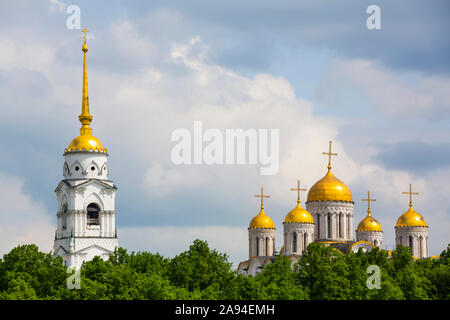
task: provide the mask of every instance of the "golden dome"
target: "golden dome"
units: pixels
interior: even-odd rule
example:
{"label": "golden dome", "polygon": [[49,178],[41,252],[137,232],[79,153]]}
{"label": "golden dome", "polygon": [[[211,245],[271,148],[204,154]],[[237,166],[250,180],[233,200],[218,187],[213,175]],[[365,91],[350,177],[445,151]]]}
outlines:
{"label": "golden dome", "polygon": [[313,218],[309,212],[301,206],[300,201],[298,201],[296,208],[289,212],[285,218],[284,223],[306,223],[313,224],[314,222]]}
{"label": "golden dome", "polygon": [[108,151],[104,148],[100,140],[92,135],[92,128],[89,126],[92,120],[92,116],[89,112],[89,103],[88,88],[87,75],[86,52],[88,51],[88,47],[86,43],[86,33],[87,31],[85,27],[83,31],[84,33],[84,43],[82,46],[82,50],[84,55],[83,72],[82,97],[82,111],[78,118],[82,125],[79,136],[72,140],[68,148],[65,149],[65,153],[72,152],[89,151],[105,153]]}
{"label": "golden dome", "polygon": [[66,152],[89,151],[99,152],[106,153],[107,149],[103,147],[103,146],[99,139],[91,135],[81,135],[72,140],[69,146],[65,151]]}
{"label": "golden dome", "polygon": [[262,206],[261,210],[258,215],[255,216],[251,221],[249,227],[251,229],[275,229],[275,226],[273,221],[270,217],[266,215]]}
{"label": "golden dome", "polygon": [[359,223],[356,231],[372,231],[383,232],[380,223],[370,215],[370,213],[368,213],[368,215]]}
{"label": "golden dome", "polygon": [[340,180],[333,175],[329,166],[327,174],[321,179],[312,186],[308,192],[307,201],[335,201],[352,202],[352,194],[349,188]]}
{"label": "golden dome", "polygon": [[410,205],[409,209],[402,215],[398,218],[396,225],[396,227],[428,227],[426,223],[424,218],[418,213],[412,209],[412,205]]}

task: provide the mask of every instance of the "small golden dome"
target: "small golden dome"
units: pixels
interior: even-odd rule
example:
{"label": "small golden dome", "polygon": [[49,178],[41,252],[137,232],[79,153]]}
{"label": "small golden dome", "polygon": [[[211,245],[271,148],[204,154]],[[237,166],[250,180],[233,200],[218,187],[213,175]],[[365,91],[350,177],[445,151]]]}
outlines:
{"label": "small golden dome", "polygon": [[352,202],[352,194],[349,188],[340,180],[334,176],[329,167],[329,169],[326,175],[312,186],[308,192],[307,201],[335,201]]}
{"label": "small golden dome", "polygon": [[270,217],[266,215],[262,206],[261,210],[258,215],[255,216],[251,221],[249,227],[251,229],[275,229],[275,226],[273,221]]}
{"label": "small golden dome", "polygon": [[72,140],[69,146],[65,151],[66,152],[89,151],[99,152],[106,153],[107,149],[102,146],[102,144],[99,139],[91,135],[81,135]]}
{"label": "small golden dome", "polygon": [[413,210],[412,206],[411,204],[408,211],[407,211],[402,215],[401,215],[397,221],[396,227],[428,227],[426,223],[424,218],[420,214]]}
{"label": "small golden dome", "polygon": [[370,213],[368,213],[368,215],[359,223],[356,231],[372,231],[383,232],[380,223],[370,215]]}
{"label": "small golden dome", "polygon": [[285,218],[284,223],[306,223],[313,224],[314,222],[313,218],[309,212],[301,206],[300,201],[298,201],[296,208],[289,212]]}

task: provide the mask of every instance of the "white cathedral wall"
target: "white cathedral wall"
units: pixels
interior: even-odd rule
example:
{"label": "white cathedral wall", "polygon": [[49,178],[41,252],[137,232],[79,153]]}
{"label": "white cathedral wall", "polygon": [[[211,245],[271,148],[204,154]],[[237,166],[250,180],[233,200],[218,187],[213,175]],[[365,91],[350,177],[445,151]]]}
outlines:
{"label": "white cathedral wall", "polygon": [[[97,179],[106,180],[108,175],[107,156],[106,154],[93,152],[76,152],[72,153],[65,153],[65,161],[63,169],[63,174],[66,179]],[[78,167],[78,170],[75,168]]]}
{"label": "white cathedral wall", "polygon": [[[89,185],[74,189],[64,186],[57,192],[59,210],[58,215],[58,229],[61,233],[61,236],[69,236],[72,232],[77,236],[113,236],[115,232],[115,190],[107,189],[95,183],[87,184]],[[92,203],[98,204],[100,211],[99,218],[100,220],[100,226],[87,226],[86,213],[86,207]],[[63,231],[61,227],[62,217],[62,208],[66,203],[68,208],[67,217],[67,228]]]}
{"label": "white cathedral wall", "polygon": [[424,258],[428,257],[428,227],[395,227],[396,243],[410,248],[409,238],[411,235],[412,239],[412,245],[411,252],[412,250],[412,255],[418,258]]}
{"label": "white cathedral wall", "polygon": [[356,231],[356,240],[359,241],[363,240],[371,243],[376,246],[381,248],[382,242],[382,237],[383,233],[382,232],[372,231]]}
{"label": "white cathedral wall", "polygon": [[[284,255],[290,256],[288,255],[294,254],[301,255],[307,246],[312,240],[314,235],[314,228],[315,228],[314,224],[292,223],[283,223],[284,235]],[[297,249],[298,250],[294,251],[294,232],[297,236]],[[306,244],[305,241],[305,233],[306,235]]]}
{"label": "white cathedral wall", "polygon": [[[249,228],[249,259],[253,256],[273,256],[275,252],[275,245],[274,247],[276,230],[274,229],[253,229]],[[258,252],[256,243],[256,239],[258,239],[259,245],[259,252]],[[266,245],[267,242],[267,247]]]}
{"label": "white cathedral wall", "polygon": [[[315,239],[343,241],[353,241],[353,210],[354,204],[350,202],[332,201],[313,201],[311,202],[306,202],[306,210],[310,212],[317,226],[315,229]],[[341,236],[338,232],[341,227],[342,222],[342,227],[343,233]],[[330,225],[328,225],[328,214],[331,214]],[[331,237],[328,236],[328,228],[331,228]],[[342,213],[342,220],[338,219]]]}

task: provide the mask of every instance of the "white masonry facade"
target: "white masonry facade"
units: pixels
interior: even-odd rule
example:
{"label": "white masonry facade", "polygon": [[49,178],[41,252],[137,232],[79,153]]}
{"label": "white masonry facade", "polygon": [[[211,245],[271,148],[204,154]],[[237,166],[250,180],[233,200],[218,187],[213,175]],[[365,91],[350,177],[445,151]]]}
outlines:
{"label": "white masonry facade", "polygon": [[65,264],[71,268],[79,268],[84,261],[90,260],[95,256],[99,256],[105,259],[117,248],[118,244],[115,222],[115,196],[117,189],[113,182],[108,180],[108,173],[107,154],[87,152],[66,152],[63,172],[64,178],[56,188],[58,210],[57,215],[57,228],[54,243],[54,254],[63,257]]}

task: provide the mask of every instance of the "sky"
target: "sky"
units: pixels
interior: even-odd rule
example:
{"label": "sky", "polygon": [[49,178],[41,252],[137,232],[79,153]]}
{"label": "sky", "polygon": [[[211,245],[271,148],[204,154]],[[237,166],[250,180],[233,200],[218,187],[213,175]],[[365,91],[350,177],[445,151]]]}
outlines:
{"label": "sky", "polygon": [[[116,198],[116,220],[120,245],[131,251],[145,250],[171,257],[187,249],[195,238],[206,240],[214,248],[228,254],[234,265],[248,258],[248,223],[259,212],[259,201],[254,197],[262,185],[271,198],[265,200],[265,211],[274,221],[277,228],[277,250],[282,246],[282,222],[286,214],[295,207],[297,194],[290,191],[300,178],[304,187],[309,188],[326,173],[328,141],[333,140],[333,171],[353,192],[355,225],[365,217],[367,203],[360,201],[369,191],[377,201],[371,205],[372,214],[383,226],[383,247],[394,248],[394,226],[399,216],[408,209],[409,197],[402,194],[411,185],[420,195],[414,197],[414,207],[428,222],[430,255],[440,254],[450,241],[450,183],[450,37],[449,3],[445,1],[334,1],[199,1],[30,1],[18,0],[0,3],[0,143],[2,147],[0,159],[0,255],[19,244],[35,243],[44,251],[51,252],[56,224],[56,197],[54,189],[63,177],[64,150],[79,133],[82,74],[82,32],[67,27],[68,7],[76,4],[80,9],[81,27],[87,26],[89,51],[87,55],[90,104],[93,133],[109,151],[110,178],[119,188]],[[277,174],[261,176],[258,165],[174,165],[170,156],[174,145],[170,134],[179,127],[192,131],[195,120],[202,121],[204,129],[280,129],[280,166]],[[369,30],[366,25],[368,5],[380,6],[381,29]]]}

